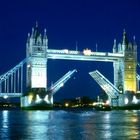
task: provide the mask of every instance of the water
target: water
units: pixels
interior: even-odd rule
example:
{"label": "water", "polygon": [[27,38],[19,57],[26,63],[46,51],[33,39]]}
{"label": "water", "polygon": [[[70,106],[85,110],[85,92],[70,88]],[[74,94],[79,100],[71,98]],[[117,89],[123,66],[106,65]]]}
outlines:
{"label": "water", "polygon": [[75,112],[69,111],[27,111],[17,110],[11,111],[5,110],[0,112],[0,140],[101,140],[119,140],[140,139],[140,111],[111,111],[107,112],[87,111],[79,111]]}

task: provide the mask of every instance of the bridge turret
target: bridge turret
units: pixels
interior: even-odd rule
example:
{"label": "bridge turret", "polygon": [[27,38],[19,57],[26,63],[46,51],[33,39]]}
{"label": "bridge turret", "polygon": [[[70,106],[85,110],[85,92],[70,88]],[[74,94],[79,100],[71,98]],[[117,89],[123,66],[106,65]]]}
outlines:
{"label": "bridge turret", "polygon": [[118,53],[123,53],[123,51],[121,43],[119,43],[118,46]]}
{"label": "bridge turret", "polygon": [[114,53],[118,52],[117,51],[116,44],[116,39],[114,39],[113,52]]}
{"label": "bridge turret", "polygon": [[28,33],[27,42],[27,44],[29,44],[30,38],[30,33]]}
{"label": "bridge turret", "polygon": [[47,45],[48,44],[48,40],[46,32],[48,31],[45,29],[44,28],[44,32],[43,41],[43,45]]}
{"label": "bridge turret", "polygon": [[128,44],[128,39],[127,41],[126,32],[124,28],[123,34],[122,45],[124,45]]}
{"label": "bridge turret", "polygon": [[128,41],[126,36],[126,32],[124,28],[123,34],[122,43],[121,44],[123,53],[124,53],[126,48],[128,45]]}
{"label": "bridge turret", "polygon": [[134,35],[133,38],[133,47],[135,52],[137,52],[137,45],[136,40]]}

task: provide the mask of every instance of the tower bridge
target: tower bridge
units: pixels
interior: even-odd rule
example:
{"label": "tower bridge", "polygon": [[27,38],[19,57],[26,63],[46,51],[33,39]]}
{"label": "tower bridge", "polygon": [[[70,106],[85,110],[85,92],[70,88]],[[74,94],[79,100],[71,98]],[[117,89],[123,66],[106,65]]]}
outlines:
{"label": "tower bridge", "polygon": [[[72,70],[67,73],[54,84],[50,87],[48,87],[47,78],[47,61],[50,59],[72,60],[89,61],[97,61],[112,62],[114,70],[114,82],[113,84],[98,71],[97,70],[89,73],[102,88],[104,89],[108,96],[110,101],[110,105],[115,106],[117,105],[122,106],[129,103],[133,103],[133,99],[129,98],[131,95],[135,97],[135,96],[139,90],[139,76],[136,69],[138,63],[137,60],[137,45],[134,37],[133,43],[128,42],[125,30],[123,34],[122,42],[117,45],[116,40],[114,40],[113,52],[103,52],[91,51],[90,49],[86,49],[82,51],[78,51],[65,49],[60,50],[52,49],[48,49],[48,40],[46,30],[44,30],[44,34],[42,38],[38,28],[37,24],[36,27],[32,29],[32,33],[28,35],[26,46],[26,58],[18,64],[16,66],[0,76],[0,96],[5,98],[10,97],[21,97],[21,107],[28,107],[42,105],[49,107],[52,107],[53,103],[53,95],[64,85],[62,84],[66,83],[77,70]],[[23,78],[26,77],[26,91],[23,91]],[[23,70],[25,64],[26,68],[26,75]],[[127,103],[125,103],[125,99],[127,99]]]}

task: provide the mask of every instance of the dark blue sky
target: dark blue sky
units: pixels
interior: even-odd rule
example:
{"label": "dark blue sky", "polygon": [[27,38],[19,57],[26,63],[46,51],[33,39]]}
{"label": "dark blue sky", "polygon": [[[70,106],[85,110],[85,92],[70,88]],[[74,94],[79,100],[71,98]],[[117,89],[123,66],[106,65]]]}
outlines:
{"label": "dark blue sky", "polygon": [[[1,2],[0,7],[0,66],[0,74],[4,73],[19,62],[26,57],[25,54],[27,34],[31,31],[32,26],[34,26],[36,21],[38,21],[41,32],[46,27],[49,41],[49,48],[53,49],[75,49],[75,42],[78,41],[78,49],[82,51],[85,48],[89,48],[94,51],[96,47],[95,46],[96,42],[98,45],[98,51],[112,51],[112,47],[114,38],[116,38],[119,43],[121,40],[123,30],[125,27],[127,34],[128,38],[131,42],[134,34],[136,37],[136,41],[139,48],[140,40],[140,10],[139,6],[140,4],[139,0],[20,0],[6,0]],[[89,76],[88,72],[98,69],[102,73],[110,80],[113,81],[113,67],[112,63],[102,62],[91,62],[60,60],[48,60],[48,83],[54,82],[62,76],[68,71],[76,68],[78,71],[73,78],[68,81],[64,87],[55,95],[55,99],[68,98],[80,96],[84,96],[82,95],[93,97],[98,94],[101,90],[94,80]]]}

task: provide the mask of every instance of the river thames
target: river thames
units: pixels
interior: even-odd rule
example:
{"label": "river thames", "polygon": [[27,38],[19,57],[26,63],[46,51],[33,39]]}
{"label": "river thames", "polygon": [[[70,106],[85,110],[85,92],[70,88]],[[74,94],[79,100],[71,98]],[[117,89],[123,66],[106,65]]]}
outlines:
{"label": "river thames", "polygon": [[9,110],[0,111],[0,140],[101,140],[123,140],[136,139],[140,139],[140,111],[84,111],[65,111],[61,110],[57,111],[35,111]]}

